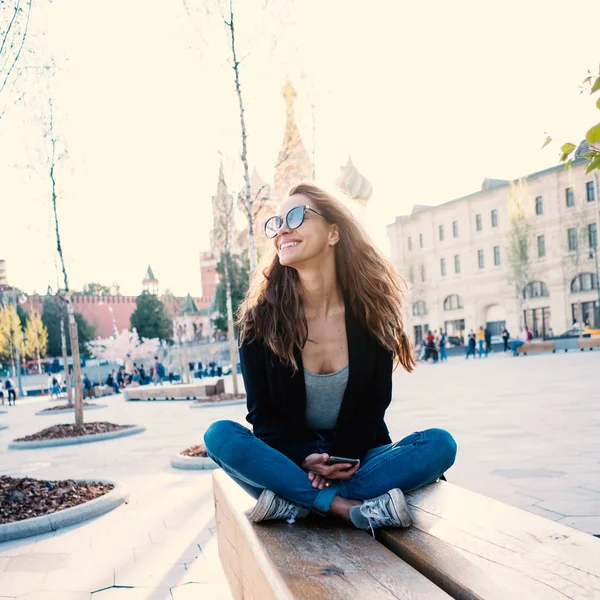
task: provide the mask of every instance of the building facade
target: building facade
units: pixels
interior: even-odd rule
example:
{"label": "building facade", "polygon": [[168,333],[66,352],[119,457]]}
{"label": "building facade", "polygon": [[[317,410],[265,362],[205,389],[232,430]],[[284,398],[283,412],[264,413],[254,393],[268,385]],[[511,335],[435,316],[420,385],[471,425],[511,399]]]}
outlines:
{"label": "building facade", "polygon": [[568,170],[560,165],[527,176],[517,181],[485,180],[480,191],[436,206],[415,206],[410,215],[397,217],[387,229],[391,248],[391,260],[409,285],[407,320],[415,343],[419,342],[428,330],[444,328],[451,337],[464,338],[465,334],[482,326],[490,329],[493,335],[499,335],[504,325],[515,338],[521,326],[527,325],[536,337],[561,333],[573,327],[574,323],[586,323],[593,327],[600,327],[597,265],[598,199],[597,175],[585,173],[586,160],[576,159]]}

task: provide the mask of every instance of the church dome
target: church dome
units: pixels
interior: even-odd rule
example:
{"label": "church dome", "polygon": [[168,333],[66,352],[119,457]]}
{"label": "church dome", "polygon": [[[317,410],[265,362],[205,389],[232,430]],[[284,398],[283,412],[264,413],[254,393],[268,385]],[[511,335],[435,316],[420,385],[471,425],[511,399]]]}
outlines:
{"label": "church dome", "polygon": [[366,205],[372,195],[373,187],[369,180],[365,178],[355,166],[350,157],[345,166],[341,168],[341,174],[336,184],[341,190],[347,194],[354,200],[362,204]]}

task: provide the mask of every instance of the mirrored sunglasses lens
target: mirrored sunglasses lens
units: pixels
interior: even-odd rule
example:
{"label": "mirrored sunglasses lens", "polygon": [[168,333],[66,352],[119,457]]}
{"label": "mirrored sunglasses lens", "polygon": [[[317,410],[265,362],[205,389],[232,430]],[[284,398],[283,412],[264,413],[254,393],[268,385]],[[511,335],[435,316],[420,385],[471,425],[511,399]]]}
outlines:
{"label": "mirrored sunglasses lens", "polygon": [[286,219],[289,229],[295,229],[299,227],[302,223],[304,219],[304,207],[296,207],[288,212]]}
{"label": "mirrored sunglasses lens", "polygon": [[265,225],[265,233],[268,238],[274,238],[277,234],[278,231],[281,226],[281,218],[276,216],[270,218]]}

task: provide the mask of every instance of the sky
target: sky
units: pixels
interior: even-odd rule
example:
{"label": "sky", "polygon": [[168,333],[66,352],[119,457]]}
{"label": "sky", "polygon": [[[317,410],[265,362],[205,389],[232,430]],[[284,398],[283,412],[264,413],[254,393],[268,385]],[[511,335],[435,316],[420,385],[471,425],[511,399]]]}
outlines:
{"label": "sky", "polygon": [[[271,181],[283,135],[285,109],[281,91],[287,78],[297,88],[296,117],[305,146],[315,157],[317,182],[331,187],[349,157],[375,188],[366,213],[366,228],[382,251],[388,252],[386,225],[418,204],[436,205],[477,190],[485,177],[514,179],[557,163],[558,147],[541,148],[546,132],[558,140],[578,142],[599,117],[592,98],[579,90],[588,69],[597,72],[600,59],[597,37],[587,26],[600,20],[600,2],[585,0],[570,5],[552,0],[507,0],[501,4],[467,0],[433,0],[429,2],[329,0],[237,0],[235,20],[248,131],[249,162],[266,181]],[[52,71],[28,70],[15,88],[27,91],[23,101],[11,104],[0,122],[0,257],[6,259],[9,282],[30,293],[57,287],[57,259],[50,192],[45,114],[51,96],[59,158],[56,171],[60,225],[71,288],[80,289],[88,282],[119,283],[122,293],[137,294],[149,263],[165,291],[200,296],[199,253],[207,248],[212,219],[210,198],[216,191],[219,164],[222,160],[230,190],[242,187],[239,114],[230,61],[230,48],[219,1],[95,0],[40,0],[34,7],[29,49],[23,67],[55,62]]]}

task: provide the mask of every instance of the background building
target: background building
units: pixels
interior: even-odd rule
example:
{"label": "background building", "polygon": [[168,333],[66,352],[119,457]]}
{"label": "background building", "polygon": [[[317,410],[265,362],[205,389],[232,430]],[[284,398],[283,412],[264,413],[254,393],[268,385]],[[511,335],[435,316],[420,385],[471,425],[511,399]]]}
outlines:
{"label": "background building", "polygon": [[410,215],[398,217],[387,229],[391,247],[391,259],[410,287],[407,320],[417,343],[426,330],[445,328],[450,336],[462,336],[468,330],[487,326],[495,336],[506,326],[513,336],[517,336],[519,327],[526,324],[536,337],[547,335],[551,327],[556,335],[571,328],[575,322],[583,322],[599,328],[597,260],[596,250],[598,225],[597,176],[585,174],[585,160],[577,159],[567,171],[562,164],[512,182],[486,179],[480,191],[433,207],[416,205]]}

